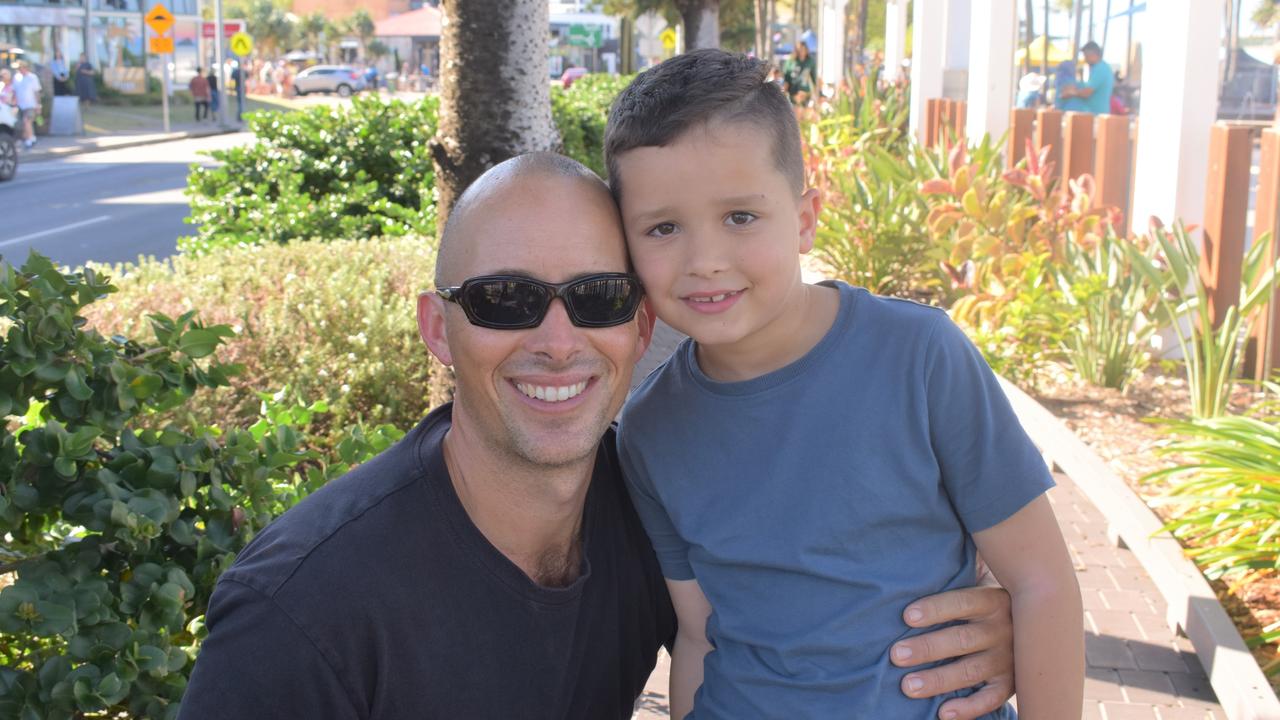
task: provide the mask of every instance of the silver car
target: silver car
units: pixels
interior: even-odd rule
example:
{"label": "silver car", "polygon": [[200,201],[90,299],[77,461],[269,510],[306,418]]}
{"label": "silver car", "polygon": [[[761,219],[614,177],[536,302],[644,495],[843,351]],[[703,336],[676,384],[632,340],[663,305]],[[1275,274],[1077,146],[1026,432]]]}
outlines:
{"label": "silver car", "polygon": [[299,96],[315,92],[336,93],[345,98],[353,93],[366,89],[366,80],[361,72],[349,66],[319,65],[302,70],[294,79],[293,88],[294,93]]}

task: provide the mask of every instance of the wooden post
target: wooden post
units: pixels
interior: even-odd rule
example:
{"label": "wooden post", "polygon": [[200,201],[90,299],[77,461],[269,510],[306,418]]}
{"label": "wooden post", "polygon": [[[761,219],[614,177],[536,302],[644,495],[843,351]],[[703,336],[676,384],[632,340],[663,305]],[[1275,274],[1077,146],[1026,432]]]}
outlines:
{"label": "wooden post", "polygon": [[1094,116],[1087,113],[1067,112],[1064,117],[1063,166],[1063,180],[1068,181],[1093,172],[1093,130]]}
{"label": "wooden post", "polygon": [[1241,279],[1249,190],[1252,141],[1249,128],[1216,122],[1210,133],[1208,178],[1205,199],[1205,220],[1200,268],[1200,273],[1208,291],[1210,315],[1215,328],[1220,324],[1228,308],[1238,302]]}
{"label": "wooden post", "polygon": [[1049,146],[1047,161],[1054,165],[1050,178],[1056,178],[1062,175],[1062,121],[1063,113],[1057,110],[1049,109],[1039,109],[1037,116],[1034,143],[1037,152]]}
{"label": "wooden post", "polygon": [[1011,168],[1024,158],[1026,151],[1026,143],[1032,136],[1035,113],[1032,109],[1018,108],[1011,111],[1010,116],[1010,128],[1008,138],[1008,146],[1006,152],[1006,167]]}
{"label": "wooden post", "polygon": [[950,141],[963,142],[964,133],[962,128],[959,123],[961,101],[955,100],[949,100],[946,107],[946,115],[947,139]]}
{"label": "wooden post", "polygon": [[1094,160],[1096,186],[1095,207],[1110,206],[1118,208],[1121,212],[1120,224],[1116,228],[1122,231],[1129,226],[1124,222],[1128,215],[1130,148],[1130,130],[1128,117],[1121,115],[1101,115],[1096,118],[1096,138]]}
{"label": "wooden post", "polygon": [[936,144],[939,133],[939,129],[942,100],[937,98],[929,98],[926,103],[925,143],[927,147],[932,147]]}
{"label": "wooden post", "polygon": [[[1263,130],[1259,177],[1255,207],[1254,242],[1259,241],[1264,233],[1270,235],[1267,263],[1272,265],[1280,255],[1280,128],[1273,127]],[[1243,375],[1260,381],[1267,379],[1280,365],[1280,290],[1276,290],[1267,307],[1259,313],[1252,329],[1245,356]]]}
{"label": "wooden post", "polygon": [[955,122],[958,136],[961,142],[967,142],[967,101],[957,101],[956,106],[957,110]]}

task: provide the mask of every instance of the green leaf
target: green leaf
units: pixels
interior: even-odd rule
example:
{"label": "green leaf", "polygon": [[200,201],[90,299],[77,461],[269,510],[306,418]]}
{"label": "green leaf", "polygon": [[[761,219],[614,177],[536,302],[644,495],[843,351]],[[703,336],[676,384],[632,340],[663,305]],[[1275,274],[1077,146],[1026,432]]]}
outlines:
{"label": "green leaf", "polygon": [[92,390],[86,383],[83,369],[79,367],[73,367],[70,371],[65,374],[65,386],[73,398],[80,401],[86,401],[92,398],[93,394]]}
{"label": "green leaf", "polygon": [[209,329],[192,329],[183,334],[179,342],[178,350],[193,358],[200,358],[210,355],[216,348],[221,341],[220,335],[216,332]]}

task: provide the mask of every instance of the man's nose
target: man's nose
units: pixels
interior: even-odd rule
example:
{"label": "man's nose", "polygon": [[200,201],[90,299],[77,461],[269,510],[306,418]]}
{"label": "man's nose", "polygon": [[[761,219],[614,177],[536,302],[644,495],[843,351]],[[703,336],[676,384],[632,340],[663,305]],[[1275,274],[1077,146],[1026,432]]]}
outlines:
{"label": "man's nose", "polygon": [[569,317],[567,308],[560,298],[553,299],[541,324],[532,330],[527,337],[527,346],[530,351],[555,360],[564,360],[573,357],[581,348],[584,342],[583,329],[573,325]]}

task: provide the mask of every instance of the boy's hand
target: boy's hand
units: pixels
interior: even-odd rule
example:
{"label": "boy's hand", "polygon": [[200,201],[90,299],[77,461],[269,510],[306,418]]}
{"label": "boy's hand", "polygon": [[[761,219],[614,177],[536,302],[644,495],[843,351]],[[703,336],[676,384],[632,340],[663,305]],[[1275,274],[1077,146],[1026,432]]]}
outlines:
{"label": "boy's hand", "polygon": [[951,699],[941,706],[938,717],[944,720],[972,720],[997,709],[1014,693],[1013,634],[1010,597],[1006,589],[995,586],[983,586],[955,590],[924,598],[909,605],[904,612],[904,620],[911,627],[926,627],[953,621],[964,623],[900,641],[891,649],[891,659],[896,666],[907,667],[943,660],[955,659],[953,663],[905,675],[902,684],[902,691],[910,697],[923,698],[985,683],[984,687],[968,697]]}

